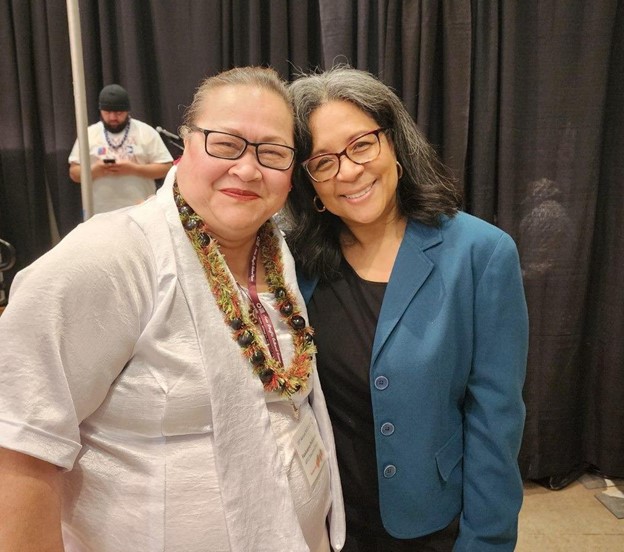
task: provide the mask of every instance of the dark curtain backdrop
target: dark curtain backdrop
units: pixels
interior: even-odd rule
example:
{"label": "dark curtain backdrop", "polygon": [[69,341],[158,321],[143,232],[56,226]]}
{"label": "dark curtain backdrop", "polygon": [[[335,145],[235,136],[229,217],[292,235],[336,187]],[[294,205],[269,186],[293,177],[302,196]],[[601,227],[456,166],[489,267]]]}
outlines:
{"label": "dark curtain backdrop", "polygon": [[[300,71],[342,62],[371,71],[395,89],[446,162],[455,170],[466,195],[466,210],[503,228],[513,236],[520,250],[531,322],[529,367],[525,391],[527,421],[520,461],[525,478],[560,477],[588,464],[611,476],[624,476],[624,250],[624,2],[616,0],[578,1],[395,0],[82,0],[80,6],[89,120],[98,120],[97,95],[102,86],[115,81],[129,89],[134,117],[174,131],[201,78],[235,65],[270,64],[289,80]],[[80,190],[67,176],[67,158],[76,135],[69,43],[65,0],[0,1],[0,39],[4,49],[0,61],[0,236],[18,249],[17,271],[52,247],[48,201],[62,237],[81,221]]]}

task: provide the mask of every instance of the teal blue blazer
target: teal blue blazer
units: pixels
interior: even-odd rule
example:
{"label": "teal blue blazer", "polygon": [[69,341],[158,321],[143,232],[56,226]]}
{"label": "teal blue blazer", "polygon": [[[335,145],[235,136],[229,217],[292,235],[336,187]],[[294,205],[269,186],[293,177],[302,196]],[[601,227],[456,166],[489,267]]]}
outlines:
{"label": "teal blue blazer", "polygon": [[[496,227],[463,212],[434,228],[413,221],[408,224],[384,297],[375,334],[370,367],[370,387],[374,419],[381,515],[386,531],[398,538],[413,538],[440,530],[460,514],[460,533],[454,551],[459,552],[513,551],[517,536],[517,520],[524,492],[517,461],[526,414],[521,392],[525,378],[528,341],[528,318],[517,249],[511,237]],[[307,303],[318,281],[300,278],[299,285]]]}

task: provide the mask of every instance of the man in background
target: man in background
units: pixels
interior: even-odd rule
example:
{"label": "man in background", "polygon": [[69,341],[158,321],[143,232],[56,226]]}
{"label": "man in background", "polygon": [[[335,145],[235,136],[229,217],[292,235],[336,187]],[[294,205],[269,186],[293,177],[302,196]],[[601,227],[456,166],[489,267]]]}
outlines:
{"label": "man in background", "polygon": [[[155,179],[163,178],[171,167],[173,159],[157,131],[149,125],[130,116],[130,101],[127,91],[118,84],[111,84],[104,87],[99,94],[100,121],[88,127],[88,137],[93,187],[93,214],[100,213],[140,203],[156,191]],[[79,183],[81,175],[78,140],[76,140],[69,157],[69,175],[74,182]]]}

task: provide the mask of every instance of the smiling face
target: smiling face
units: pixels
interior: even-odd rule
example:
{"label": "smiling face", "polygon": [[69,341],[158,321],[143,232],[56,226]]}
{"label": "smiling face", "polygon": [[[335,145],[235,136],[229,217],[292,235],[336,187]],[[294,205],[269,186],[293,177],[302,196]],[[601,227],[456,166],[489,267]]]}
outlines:
{"label": "smiling face", "polygon": [[[195,130],[185,137],[185,149],[177,169],[177,182],[182,195],[190,206],[202,217],[214,237],[222,243],[246,240],[255,235],[260,226],[283,206],[291,185],[292,167],[284,172],[259,165],[254,146],[248,146],[242,157],[236,160],[221,159],[209,156],[205,150],[205,135]],[[251,142],[267,142],[294,147],[294,126],[292,114],[284,99],[274,92],[254,86],[240,85],[219,86],[208,92],[193,124],[201,128],[235,134]]]}
{"label": "smiling face", "polygon": [[[340,170],[336,176],[325,182],[312,182],[317,194],[327,209],[342,219],[352,232],[357,232],[358,227],[374,225],[385,225],[398,219],[396,196],[398,177],[396,159],[393,148],[383,131],[379,136],[381,147],[380,156],[360,166],[344,156],[340,160]],[[310,157],[320,154],[341,152],[354,139],[368,132],[376,130],[379,126],[374,119],[351,103],[342,101],[333,101],[323,105],[314,111],[310,117],[309,122],[313,146]]]}

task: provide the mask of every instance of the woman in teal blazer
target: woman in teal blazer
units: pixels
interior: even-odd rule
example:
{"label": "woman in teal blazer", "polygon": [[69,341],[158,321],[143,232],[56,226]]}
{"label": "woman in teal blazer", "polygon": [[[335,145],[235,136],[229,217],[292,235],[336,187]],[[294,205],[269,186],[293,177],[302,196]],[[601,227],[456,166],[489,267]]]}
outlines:
{"label": "woman in teal blazer", "polygon": [[299,267],[301,291],[305,296],[318,350],[317,365],[333,423],[347,515],[347,539],[345,552],[380,551],[513,551],[517,536],[517,519],[522,500],[522,484],[517,463],[525,415],[522,391],[526,367],[528,321],[518,256],[514,241],[498,228],[458,210],[461,199],[451,179],[395,94],[369,73],[342,67],[320,74],[304,76],[291,85],[297,120],[298,153],[303,161],[287,203],[290,220],[289,243]]}

